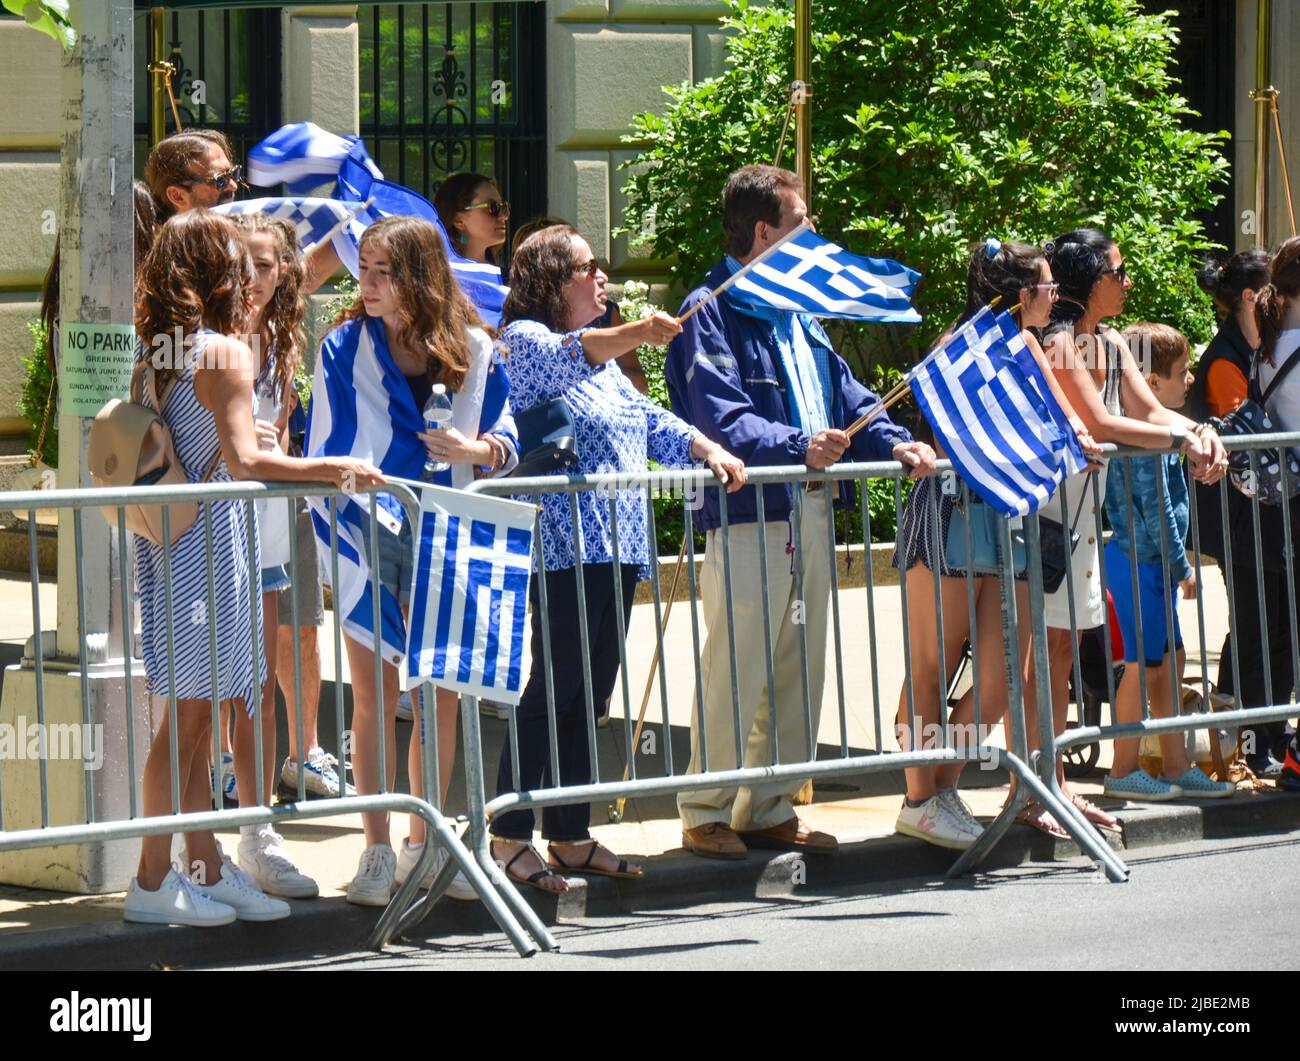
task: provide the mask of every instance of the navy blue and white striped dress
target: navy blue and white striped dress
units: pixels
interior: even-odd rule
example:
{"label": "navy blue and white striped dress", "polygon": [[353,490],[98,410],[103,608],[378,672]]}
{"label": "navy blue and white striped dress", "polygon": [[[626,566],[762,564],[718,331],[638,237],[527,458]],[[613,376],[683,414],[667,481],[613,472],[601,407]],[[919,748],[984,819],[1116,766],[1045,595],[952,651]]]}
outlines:
{"label": "navy blue and white striped dress", "polygon": [[[241,699],[251,715],[265,673],[258,555],[255,514],[253,521],[253,567],[248,566],[248,501],[212,502],[213,553],[212,558],[215,610],[217,690],[218,699]],[[213,699],[205,522],[202,510],[193,526],[170,547],[172,632],[171,658],[174,663],[176,697],[182,699]],[[138,536],[135,542],[135,568],[141,612],[143,654],[149,692],[163,697],[171,694],[163,547]],[[212,413],[198,401],[194,389],[195,357],[189,356],[161,411],[189,483],[200,481],[221,446]],[[210,482],[233,482],[223,458],[219,459]],[[256,637],[250,626],[250,608],[256,617]]]}

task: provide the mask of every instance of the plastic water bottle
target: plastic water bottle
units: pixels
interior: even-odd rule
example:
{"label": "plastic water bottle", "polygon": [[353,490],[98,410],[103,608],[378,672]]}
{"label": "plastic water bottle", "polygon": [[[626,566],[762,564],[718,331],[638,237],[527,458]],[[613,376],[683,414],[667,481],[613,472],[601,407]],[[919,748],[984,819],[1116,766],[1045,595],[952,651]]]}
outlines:
{"label": "plastic water bottle", "polygon": [[[431,431],[444,430],[450,424],[452,417],[452,402],[446,391],[445,384],[435,383],[424,409],[423,414],[426,430]],[[433,459],[429,457],[424,464],[424,477],[429,480],[438,473],[448,470],[451,466],[448,462]]]}

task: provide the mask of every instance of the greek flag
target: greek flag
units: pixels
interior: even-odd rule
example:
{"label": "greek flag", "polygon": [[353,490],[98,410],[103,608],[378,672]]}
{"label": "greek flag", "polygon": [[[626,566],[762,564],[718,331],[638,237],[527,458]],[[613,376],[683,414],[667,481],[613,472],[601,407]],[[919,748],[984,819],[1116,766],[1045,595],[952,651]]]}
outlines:
{"label": "greek flag", "polygon": [[357,160],[368,167],[375,178],[382,178],[382,173],[369,158],[359,137],[335,135],[311,122],[302,122],[286,125],[249,149],[247,157],[249,182],[266,188],[282,182],[292,195],[302,195],[336,180],[342,161],[354,152]]}
{"label": "greek flag", "polygon": [[[427,456],[415,433],[423,427],[412,399],[401,402],[395,395],[409,396],[411,390],[387,351],[378,323],[365,317],[332,330],[323,341],[317,358],[308,419],[307,456],[352,456],[371,460],[389,477],[419,480]],[[346,634],[363,645],[373,646],[375,625],[374,593],[370,581],[370,505],[374,500],[381,556],[396,544],[405,518],[402,504],[391,494],[359,494],[310,499],[322,575],[328,585],[332,580],[330,511],[333,506],[338,530],[339,584],[333,587],[336,613]],[[400,666],[406,650],[406,626],[398,600],[380,581],[379,599],[380,638],[385,662]],[[388,415],[358,417],[358,410],[388,410]]]}
{"label": "greek flag", "polygon": [[1035,512],[1048,501],[1064,478],[1086,467],[1086,460],[1076,438],[1009,313],[995,315],[986,307],[909,373],[910,387],[936,436],[971,489],[1000,512],[1019,516]]}
{"label": "greek flag", "polygon": [[424,196],[404,186],[383,179],[382,171],[369,157],[360,138],[337,136],[309,122],[287,124],[249,150],[249,180],[265,187],[283,182],[292,193],[307,192],[329,181],[335,181],[329,197],[347,206],[374,200],[371,206],[361,212],[333,242],[341,261],[355,276],[359,275],[359,240],[366,227],[383,216],[419,216],[431,222],[441,235],[454,275],[487,324],[497,326],[507,289],[497,267],[465,258],[454,249],[433,205]]}
{"label": "greek flag", "polygon": [[883,322],[920,323],[921,316],[911,305],[910,298],[921,274],[893,260],[856,256],[817,235],[805,223],[733,276],[732,296],[743,303],[824,317]]}
{"label": "greek flag", "polygon": [[536,509],[530,504],[428,485],[423,489],[414,583],[411,596],[406,689],[426,681],[473,696],[517,704],[522,690],[522,667]]}
{"label": "greek flag", "polygon": [[[261,212],[271,216],[289,221],[296,229],[300,247],[305,248],[320,241],[355,210],[356,204],[348,204],[332,198],[308,197],[266,197],[247,200],[239,200],[213,207],[214,212],[232,215]],[[341,260],[347,261],[345,255],[349,253],[355,258],[357,242],[368,221],[362,220],[363,214],[350,221],[347,230],[333,235],[333,245]]]}

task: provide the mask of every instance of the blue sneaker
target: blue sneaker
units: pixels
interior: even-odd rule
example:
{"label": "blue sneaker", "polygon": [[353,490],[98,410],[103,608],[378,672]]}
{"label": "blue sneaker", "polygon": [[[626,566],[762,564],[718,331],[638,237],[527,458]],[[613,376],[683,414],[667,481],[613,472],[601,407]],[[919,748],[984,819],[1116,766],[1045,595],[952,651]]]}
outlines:
{"label": "blue sneaker", "polygon": [[1183,790],[1177,785],[1162,779],[1154,778],[1144,770],[1138,769],[1122,778],[1117,779],[1108,774],[1104,787],[1105,795],[1117,798],[1142,802],[1156,802],[1177,799],[1183,795]]}
{"label": "blue sneaker", "polygon": [[1169,781],[1172,786],[1182,789],[1185,798],[1227,798],[1234,794],[1236,787],[1233,782],[1216,782],[1193,764],[1185,773]]}

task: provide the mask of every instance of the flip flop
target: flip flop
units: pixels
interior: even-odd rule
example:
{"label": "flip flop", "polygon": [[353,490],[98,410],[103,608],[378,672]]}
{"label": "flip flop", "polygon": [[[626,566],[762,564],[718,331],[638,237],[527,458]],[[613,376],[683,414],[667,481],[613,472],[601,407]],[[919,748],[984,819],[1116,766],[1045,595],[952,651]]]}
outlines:
{"label": "flip flop", "polygon": [[556,845],[552,844],[548,845],[548,865],[553,869],[577,875],[591,875],[622,879],[638,879],[644,876],[644,869],[639,869],[635,872],[630,871],[628,862],[620,857],[616,870],[603,870],[591,866],[591,862],[600,847],[599,843],[593,840],[589,845],[587,858],[581,866],[575,866],[566,863],[556,855]]}
{"label": "flip flop", "polygon": [[558,890],[543,887],[540,882],[544,879],[552,877],[557,877],[563,881],[564,877],[554,872],[549,866],[526,877],[519,874],[511,873],[511,867],[524,855],[530,852],[541,862],[540,855],[532,848],[531,844],[525,844],[509,861],[504,864],[504,871],[509,879],[517,884],[528,885],[548,894],[555,895],[561,894],[568,888]]}

